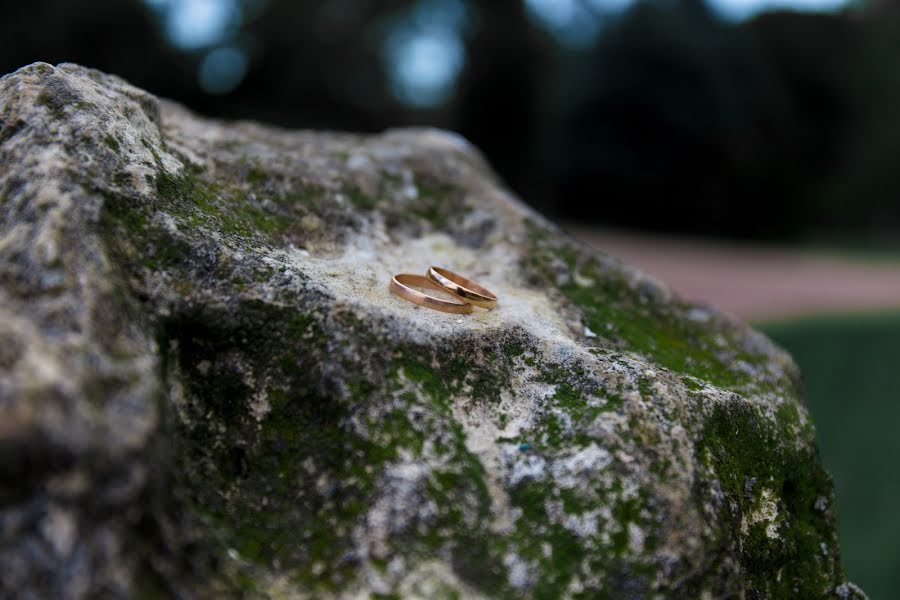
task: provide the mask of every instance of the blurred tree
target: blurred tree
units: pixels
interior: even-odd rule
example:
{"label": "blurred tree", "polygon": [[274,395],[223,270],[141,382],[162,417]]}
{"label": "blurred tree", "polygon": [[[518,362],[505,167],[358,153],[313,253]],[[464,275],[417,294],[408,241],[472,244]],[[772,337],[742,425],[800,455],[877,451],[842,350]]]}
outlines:
{"label": "blurred tree", "polygon": [[[558,113],[568,117],[558,126],[555,169],[561,212],[630,227],[741,237],[782,238],[798,234],[810,208],[805,199],[810,181],[833,170],[836,149],[847,120],[847,72],[853,56],[853,27],[842,17],[776,13],[738,27],[720,22],[697,0],[678,0],[672,3],[643,2],[606,30],[592,51],[583,56]],[[839,52],[828,46],[828,40],[841,42]]]}
{"label": "blurred tree", "polygon": [[821,204],[812,214],[816,234],[831,242],[865,239],[871,245],[896,247],[900,236],[900,175],[897,164],[900,153],[900,114],[897,109],[900,104],[900,5],[893,2],[872,2],[862,21],[858,58],[851,67],[849,94],[852,105],[852,117],[847,135],[842,140],[837,168],[815,188]]}
{"label": "blurred tree", "polygon": [[0,14],[0,73],[4,74],[36,61],[52,63],[75,62],[120,75],[161,95],[181,96],[180,91],[191,87],[194,75],[182,67],[184,61],[177,52],[169,48],[142,3],[135,0],[93,0],[89,3],[60,0],[5,1]]}
{"label": "blurred tree", "polygon": [[548,101],[555,84],[554,70],[558,65],[558,49],[548,35],[536,29],[527,18],[524,4],[520,0],[486,1],[469,4],[475,12],[476,29],[469,43],[469,54],[472,58],[461,80],[452,125],[490,157],[493,165],[514,189],[534,203],[553,205],[546,197],[549,172],[541,159],[541,134]]}
{"label": "blurred tree", "polygon": [[821,187],[841,166],[853,121],[864,107],[856,105],[858,78],[857,72],[863,65],[862,47],[866,34],[858,19],[848,14],[822,15],[780,12],[763,15],[746,24],[745,28],[752,37],[758,58],[783,92],[776,120],[772,120],[769,162],[780,169],[773,192],[780,194],[781,204],[794,206],[793,220],[783,234],[792,237],[809,237],[816,227],[827,226],[839,231],[847,226],[857,210],[852,202],[843,206],[836,215],[828,216],[827,200]]}
{"label": "blurred tree", "polygon": [[298,2],[294,0],[270,0],[256,20],[246,26],[245,33],[250,53],[251,67],[243,84],[225,98],[215,100],[226,104],[218,110],[233,114],[242,113],[263,120],[289,126],[316,127],[369,131],[380,129],[383,123],[399,120],[398,112],[403,109],[389,95],[383,66],[379,58],[379,43],[383,40],[386,19],[409,6],[412,2],[400,0],[381,2],[366,0],[322,2]]}

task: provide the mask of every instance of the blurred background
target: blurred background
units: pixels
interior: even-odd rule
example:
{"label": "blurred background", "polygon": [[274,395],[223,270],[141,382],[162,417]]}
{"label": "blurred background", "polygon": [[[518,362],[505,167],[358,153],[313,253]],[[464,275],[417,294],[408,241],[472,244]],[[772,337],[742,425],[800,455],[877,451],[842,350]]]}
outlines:
{"label": "blurred background", "polygon": [[530,204],[567,226],[575,235],[658,276],[690,299],[704,300],[752,321],[792,352],[805,372],[809,406],[816,422],[823,459],[836,481],[840,533],[848,576],[876,599],[892,597],[900,587],[900,384],[897,373],[900,359],[900,3],[888,0],[251,0],[1,0],[0,7],[0,74],[35,61],[72,61],[117,74],[158,95],[173,98],[208,116],[251,119],[292,127],[379,131],[388,127],[426,124],[458,131],[480,147],[506,182]]}

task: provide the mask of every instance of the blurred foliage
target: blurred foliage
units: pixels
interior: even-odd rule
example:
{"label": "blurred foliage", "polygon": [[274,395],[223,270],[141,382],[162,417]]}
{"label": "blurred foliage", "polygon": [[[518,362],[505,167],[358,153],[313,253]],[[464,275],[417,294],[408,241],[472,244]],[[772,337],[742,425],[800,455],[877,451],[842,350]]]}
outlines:
{"label": "blurred foliage", "polygon": [[804,372],[808,407],[812,414],[824,463],[835,480],[842,557],[850,580],[862,587],[871,598],[893,598],[900,586],[900,514],[896,509],[900,491],[897,463],[900,458],[900,438],[896,434],[896,425],[900,420],[900,408],[896,380],[896,360],[900,353],[900,314],[860,317],[820,318],[766,325],[761,328],[776,341],[790,351]]}
{"label": "blurred foliage", "polygon": [[465,64],[448,101],[434,108],[418,108],[402,102],[391,90],[391,65],[384,60],[386,45],[416,10],[440,0],[234,0],[242,15],[227,41],[248,56],[247,72],[235,89],[223,95],[210,95],[198,84],[197,71],[210,48],[175,49],[167,38],[154,1],[129,0],[7,2],[0,25],[0,71],[6,72],[35,60],[74,61],[119,74],[138,85],[214,116],[250,118],[289,126],[377,131],[391,126],[429,124],[459,131],[482,148],[502,176],[526,199],[551,215],[635,228],[761,239],[840,241],[865,239],[894,244],[900,229],[900,186],[894,165],[900,149],[900,21],[891,3],[878,3],[836,14],[770,13],[738,24],[721,21],[699,0],[646,0],[617,16],[601,15],[594,44],[569,48],[537,25],[520,0],[454,2],[465,11]]}
{"label": "blurred foliage", "polygon": [[[712,17],[699,2],[683,2],[679,5],[647,4],[639,6],[604,36],[585,62],[582,93],[568,96],[576,103],[564,112],[569,122],[562,127],[558,170],[564,211],[636,226],[725,236],[788,237],[815,223],[817,208],[812,188],[835,167],[835,154],[849,117],[847,76],[858,41],[856,29],[843,17],[784,13],[765,15],[742,26],[725,25]],[[579,202],[592,191],[603,201]]]}

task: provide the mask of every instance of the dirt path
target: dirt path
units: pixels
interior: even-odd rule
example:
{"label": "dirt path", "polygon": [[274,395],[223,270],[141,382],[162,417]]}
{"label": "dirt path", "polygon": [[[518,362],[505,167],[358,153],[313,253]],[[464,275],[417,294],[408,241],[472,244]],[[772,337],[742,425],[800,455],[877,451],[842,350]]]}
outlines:
{"label": "dirt path", "polygon": [[748,320],[761,321],[823,313],[900,309],[900,263],[864,262],[831,255],[791,250],[628,234],[571,226],[566,226],[573,235],[600,250],[616,256],[664,281],[685,298],[711,304]]}

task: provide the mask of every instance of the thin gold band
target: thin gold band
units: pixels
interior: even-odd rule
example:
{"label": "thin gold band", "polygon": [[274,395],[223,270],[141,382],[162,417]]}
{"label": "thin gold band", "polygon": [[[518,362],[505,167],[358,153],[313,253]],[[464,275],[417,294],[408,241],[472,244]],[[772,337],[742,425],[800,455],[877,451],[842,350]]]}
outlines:
{"label": "thin gold band", "polygon": [[470,304],[492,310],[497,304],[497,296],[492,292],[471,280],[445,269],[432,266],[427,273],[427,278],[448,292]]}
{"label": "thin gold band", "polygon": [[456,300],[445,300],[420,292],[409,287],[409,285],[426,288],[431,288],[446,292],[444,288],[422,275],[412,274],[395,274],[390,283],[390,291],[401,298],[418,305],[435,310],[449,313],[462,314],[468,314],[472,312],[472,306],[468,303]]}

